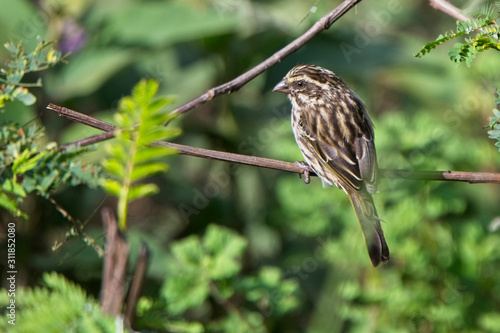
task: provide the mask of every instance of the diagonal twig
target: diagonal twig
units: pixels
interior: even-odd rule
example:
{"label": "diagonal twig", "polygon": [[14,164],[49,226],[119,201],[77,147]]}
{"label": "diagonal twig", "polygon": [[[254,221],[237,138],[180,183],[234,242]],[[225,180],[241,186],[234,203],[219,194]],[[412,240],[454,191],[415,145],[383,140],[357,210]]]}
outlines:
{"label": "diagonal twig", "polygon": [[205,93],[189,102],[179,107],[172,111],[173,114],[182,114],[194,108],[211,100],[215,97],[222,94],[234,92],[254,78],[279,62],[284,58],[296,51],[304,45],[315,36],[325,30],[329,29],[331,25],[362,0],[346,0],[333,10],[320,19],[310,28],[303,34],[261,63],[243,74],[228,82],[210,89]]}
{"label": "diagonal twig", "polygon": [[442,12],[455,19],[463,22],[468,21],[470,18],[460,12],[460,9],[456,7],[452,4],[447,1],[443,0],[429,0],[429,2],[430,6],[437,10]]}
{"label": "diagonal twig", "polygon": [[[168,142],[156,141],[154,145],[172,148],[176,149],[180,154],[223,161],[268,168],[302,174],[307,171],[314,175],[312,169],[306,170],[300,164],[259,157],[218,151],[188,146],[180,144]],[[379,172],[380,176],[386,178],[399,178],[423,180],[458,181],[473,183],[500,183],[500,173],[463,172],[461,171],[428,171],[406,170],[382,169]],[[114,131],[117,127],[116,126],[94,118],[66,108],[49,103],[48,109],[58,112],[59,115],[75,121],[107,132],[103,134],[92,137],[79,140],[60,146],[61,150],[72,146],[82,146],[96,143],[114,137]]]}

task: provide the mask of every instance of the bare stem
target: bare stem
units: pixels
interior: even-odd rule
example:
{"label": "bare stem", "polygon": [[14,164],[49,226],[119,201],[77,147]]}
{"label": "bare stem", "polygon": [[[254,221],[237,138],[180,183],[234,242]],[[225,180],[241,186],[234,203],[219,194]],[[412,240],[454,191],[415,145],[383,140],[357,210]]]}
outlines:
{"label": "bare stem", "polygon": [[104,260],[103,274],[101,292],[101,309],[103,313],[109,314],[117,317],[121,312],[122,307],[127,265],[127,259],[130,251],[130,247],[123,235],[119,232],[115,216],[109,208],[104,208],[101,213],[106,237],[106,254]]}

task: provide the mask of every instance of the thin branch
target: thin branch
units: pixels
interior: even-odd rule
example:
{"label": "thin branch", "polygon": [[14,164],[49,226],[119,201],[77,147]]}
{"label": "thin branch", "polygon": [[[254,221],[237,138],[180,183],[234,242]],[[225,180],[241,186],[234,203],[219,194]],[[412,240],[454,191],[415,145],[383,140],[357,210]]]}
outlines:
{"label": "thin branch", "polygon": [[464,22],[468,21],[470,18],[466,16],[461,13],[459,8],[456,7],[452,4],[444,0],[429,0],[430,6],[437,10],[438,10],[457,20]]}
{"label": "thin branch", "polygon": [[52,247],[53,252],[54,251],[61,247],[67,239],[75,234],[82,236],[84,241],[89,245],[93,247],[101,258],[104,254],[104,250],[95,242],[94,238],[89,235],[84,229],[85,225],[76,219],[63,208],[56,200],[51,197],[47,197],[48,201],[53,204],[56,210],[67,220],[73,225],[72,230],[66,232],[65,240],[62,242],[56,241]]}
{"label": "thin branch", "polygon": [[280,62],[282,59],[296,51],[304,45],[315,36],[325,30],[329,29],[331,25],[362,0],[346,0],[333,10],[320,19],[309,29],[303,34],[261,63],[253,68],[230,81],[216,87],[212,88],[205,93],[189,102],[179,107],[172,111],[173,114],[182,114],[203,104],[222,94],[235,92],[248,82],[271,67]]}
{"label": "thin branch", "polygon": [[[188,146],[176,143],[155,141],[154,145],[172,148],[176,149],[180,154],[229,162],[255,166],[285,171],[303,174],[305,169],[297,163],[293,163],[265,158],[218,151]],[[486,173],[472,172],[450,171],[427,171],[403,170],[381,169],[379,172],[380,176],[386,178],[399,178],[423,180],[458,181],[462,181],[472,183],[500,183],[500,173]],[[83,124],[108,132],[104,134],[71,142],[61,146],[61,148],[67,148],[71,146],[82,146],[96,143],[113,137],[116,126],[94,118],[60,106],[49,104],[48,109],[58,112],[59,115]],[[313,171],[309,169],[310,175],[314,175]]]}
{"label": "thin branch", "polygon": [[[296,164],[272,159],[231,153],[224,152],[213,150],[194,147],[170,142],[156,141],[153,146],[159,146],[171,148],[178,150],[179,154],[197,157],[217,160],[262,167],[291,172],[303,173],[304,169]],[[108,132],[61,145],[59,149],[66,149],[73,146],[78,146],[82,147],[100,142],[114,137],[114,131],[117,127],[114,125],[80,113],[70,109],[52,104],[48,104],[47,109],[58,112],[60,116],[91,127]],[[312,173],[314,171],[308,170]]]}
{"label": "thin branch", "polygon": [[379,175],[384,178],[401,178],[419,180],[444,181],[458,181],[467,182],[472,184],[477,183],[493,183],[500,184],[500,173],[465,172],[463,171],[420,171],[414,170],[392,169],[379,169]]}

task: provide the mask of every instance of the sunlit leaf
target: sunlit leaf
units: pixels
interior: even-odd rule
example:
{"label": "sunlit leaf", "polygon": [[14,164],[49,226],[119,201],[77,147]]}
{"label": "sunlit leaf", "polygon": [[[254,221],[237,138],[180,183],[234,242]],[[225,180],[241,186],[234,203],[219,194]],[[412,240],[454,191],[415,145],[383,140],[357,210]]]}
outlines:
{"label": "sunlit leaf", "polygon": [[135,154],[134,159],[134,163],[142,163],[162,157],[173,154],[175,154],[177,151],[171,148],[163,147],[148,147],[144,149],[141,149]]}
{"label": "sunlit leaf", "polygon": [[157,185],[153,184],[143,184],[139,185],[136,185],[129,189],[128,200],[130,201],[152,195],[158,193],[159,189]]}
{"label": "sunlit leaf", "polygon": [[13,215],[17,217],[20,217],[24,219],[28,219],[28,218],[27,214],[21,211],[18,206],[18,202],[15,200],[9,197],[7,194],[0,191],[0,207],[7,210]]}
{"label": "sunlit leaf", "polygon": [[120,163],[116,160],[105,160],[103,163],[103,167],[110,173],[122,179],[125,175],[125,170],[124,165]]}
{"label": "sunlit leaf", "polygon": [[116,196],[119,196],[121,191],[122,185],[118,182],[114,180],[108,179],[103,179],[101,182],[101,186],[109,193]]}
{"label": "sunlit leaf", "polygon": [[135,181],[144,177],[153,175],[158,173],[165,172],[168,170],[168,166],[164,163],[157,162],[155,163],[149,163],[141,165],[137,165],[133,168],[130,177],[131,181]]}

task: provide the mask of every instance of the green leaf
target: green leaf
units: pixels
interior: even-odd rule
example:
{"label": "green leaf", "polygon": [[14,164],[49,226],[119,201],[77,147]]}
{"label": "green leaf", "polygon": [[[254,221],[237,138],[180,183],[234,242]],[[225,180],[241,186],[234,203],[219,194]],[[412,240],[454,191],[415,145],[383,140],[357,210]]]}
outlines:
{"label": "green leaf", "polygon": [[[498,27],[495,21],[491,19],[477,18],[466,22],[457,21],[457,33],[451,32],[444,35],[440,35],[437,40],[426,44],[415,56],[420,57],[430,52],[433,48],[450,40],[473,32],[477,32],[476,36],[473,38],[466,39],[466,43],[457,43],[450,49],[449,54],[451,60],[455,62],[465,62],[468,68],[470,67],[477,54],[488,49],[495,49],[500,50],[500,44],[495,36],[498,32]],[[482,31],[478,29],[483,29]]]}
{"label": "green leaf", "polygon": [[169,332],[184,333],[201,333],[205,332],[205,330],[202,324],[198,322],[173,321],[171,321],[166,324],[166,327]]}
{"label": "green leaf", "polygon": [[204,254],[199,238],[193,235],[186,238],[173,244],[171,249],[175,260],[170,266],[169,272],[173,275],[167,279],[162,289],[162,294],[167,301],[169,311],[173,314],[179,314],[192,307],[201,305],[209,295],[210,288],[209,287],[210,281],[208,277],[204,272],[204,264],[203,266]]}
{"label": "green leaf", "polygon": [[57,170],[53,169],[41,179],[39,180],[38,185],[36,188],[38,190],[43,194],[47,194],[54,183],[56,183],[57,179],[61,177],[61,174],[59,170]]}
{"label": "green leaf", "polygon": [[130,201],[152,195],[158,193],[159,189],[157,185],[153,184],[143,184],[139,185],[136,185],[131,188],[130,189],[128,196],[128,201]]}
{"label": "green leaf", "polygon": [[16,53],[18,49],[18,45],[21,46],[22,41],[21,40],[17,46],[16,44],[10,42],[4,43],[4,46],[9,53]]}
{"label": "green leaf", "polygon": [[180,261],[181,265],[187,264],[188,266],[193,265],[197,267],[201,261],[203,257],[203,253],[201,244],[198,238],[194,235],[183,239],[184,240],[179,241],[172,245],[172,252],[176,260]]}
{"label": "green leaf", "polygon": [[91,186],[97,184],[99,176],[98,169],[75,161],[75,157],[89,150],[75,147],[64,150],[58,150],[56,143],[48,143],[42,149],[40,144],[44,134],[42,130],[35,125],[25,128],[10,124],[0,127],[0,142],[6,143],[0,150],[0,166],[4,171],[4,180],[2,184],[3,191],[7,191],[18,197],[19,203],[29,193],[34,192],[41,197],[47,197],[62,185],[69,185],[73,186],[87,182]]}
{"label": "green leaf", "polygon": [[244,291],[247,299],[252,302],[257,302],[261,308],[265,308],[268,311],[272,311],[278,315],[282,315],[296,309],[301,305],[298,297],[299,285],[295,280],[288,280],[283,278],[283,273],[280,268],[272,267],[263,267],[257,276],[252,276],[243,278],[238,285],[239,291]]}
{"label": "green leaf", "polygon": [[92,188],[96,188],[99,184],[99,169],[75,163],[70,163],[69,167],[68,172],[71,175],[71,179],[69,181],[71,186],[75,186],[79,185],[83,183],[87,185]]}
{"label": "green leaf", "polygon": [[100,184],[106,191],[112,195],[117,196],[119,196],[121,192],[122,184],[114,180],[108,179],[102,179],[100,183]]}
{"label": "green leaf", "polygon": [[[122,97],[119,102],[118,107],[119,110],[125,113],[134,113],[138,107],[136,104],[136,102],[132,97],[126,96],[127,97]],[[132,123],[126,122],[126,124],[124,119],[129,119],[123,117],[125,116],[120,113],[116,113],[115,118],[119,127],[126,127],[131,126],[134,124]]]}
{"label": "green leaf", "polygon": [[106,160],[104,161],[103,162],[103,166],[105,170],[111,174],[116,176],[119,178],[123,178],[125,175],[125,170],[124,165],[120,164],[117,160]]}
{"label": "green leaf", "polygon": [[[117,181],[123,184],[130,184],[139,182],[144,178],[160,172],[165,172],[168,168],[167,164],[153,161],[158,158],[173,153],[171,149],[155,147],[151,148],[147,147],[154,141],[178,134],[179,130],[168,129],[163,126],[164,121],[169,118],[168,114],[159,112],[160,108],[172,100],[171,98],[160,98],[152,102],[159,88],[158,82],[151,80],[142,80],[133,88],[131,97],[125,97],[120,100],[118,111],[115,115],[115,119],[120,128],[115,134],[115,141],[113,145],[109,145],[108,151],[110,156],[104,164],[105,169],[117,178]],[[114,182],[104,182],[102,186],[112,194],[120,196],[118,214],[121,228],[126,228],[126,216],[127,204],[132,201],[158,192],[158,186],[151,184],[143,184],[131,186],[119,186]]]}
{"label": "green leaf", "polygon": [[461,50],[463,44],[461,43],[455,43],[453,47],[449,51],[450,60],[454,61],[455,62],[460,62],[462,58],[460,54],[460,50]]}
{"label": "green leaf", "polygon": [[176,129],[162,128],[158,127],[151,130],[146,133],[144,133],[140,136],[138,140],[138,144],[143,146],[151,144],[154,141],[160,141],[167,138],[171,138],[176,136],[180,134],[180,130]]}
{"label": "green leaf", "polygon": [[47,42],[39,39],[34,51],[28,52],[25,49],[21,41],[16,45],[12,43],[7,43],[3,45],[11,55],[12,59],[7,64],[7,69],[1,68],[0,75],[6,77],[0,79],[3,83],[0,109],[3,107],[3,101],[18,101],[26,105],[33,105],[36,101],[36,97],[25,86],[41,87],[42,83],[39,77],[35,83],[26,83],[22,81],[26,74],[32,72],[40,71],[53,66],[65,59],[57,50],[48,47],[54,42]]}
{"label": "green leaf", "polygon": [[24,219],[28,219],[28,215],[20,210],[18,206],[18,202],[15,200],[10,198],[6,193],[0,192],[0,207],[1,207],[9,211],[12,215],[16,217],[20,217]]}
{"label": "green leaf", "polygon": [[[16,319],[22,318],[26,320],[16,320],[15,332],[85,332],[108,333],[116,332],[118,328],[115,318],[103,315],[98,302],[86,294],[81,287],[67,280],[63,277],[55,273],[43,273],[43,279],[46,286],[35,288],[18,287],[15,293]],[[10,331],[12,326],[3,320],[0,324],[0,331]],[[2,307],[7,305],[2,303]]]}
{"label": "green leaf", "polygon": [[482,315],[481,316],[479,320],[479,324],[482,329],[486,332],[499,332],[500,330],[500,313],[494,312],[490,312]]}
{"label": "green leaf", "polygon": [[273,267],[264,267],[259,273],[259,278],[265,285],[274,286],[278,286],[281,280],[282,276],[282,272],[279,268]]}
{"label": "green leaf", "polygon": [[15,159],[12,166],[12,170],[14,174],[23,174],[32,169],[36,166],[39,160],[43,158],[49,152],[45,151],[35,154],[35,150],[25,149],[18,158]]}
{"label": "green leaf", "polygon": [[158,173],[165,172],[168,170],[168,166],[164,163],[156,162],[158,163],[149,163],[142,165],[136,165],[133,169],[130,176],[131,181],[135,181],[147,176],[153,175]]}
{"label": "green leaf", "polygon": [[142,163],[162,157],[169,155],[171,155],[177,153],[177,151],[171,148],[163,147],[148,147],[144,149],[141,149],[135,154],[134,159],[134,163],[138,163],[136,164]]}
{"label": "green leaf", "polygon": [[[151,102],[148,107],[151,113],[154,113],[160,111],[164,106],[169,105],[175,102],[176,98],[173,96],[168,96],[160,98],[159,98]],[[168,118],[168,114],[165,113],[167,112],[161,112],[164,113]]]}
{"label": "green leaf", "polygon": [[193,274],[187,275],[181,276],[176,276],[168,279],[162,291],[162,294],[167,302],[167,308],[172,315],[177,315],[182,313],[192,307],[200,306],[205,301],[209,294],[210,289],[209,286],[210,281],[204,276],[200,274]]}
{"label": "green leaf", "polygon": [[22,103],[27,106],[35,104],[36,100],[37,100],[35,96],[30,91],[29,93],[28,89],[23,89],[15,96],[15,100],[16,100]]}
{"label": "green leaf", "polygon": [[236,257],[241,255],[245,249],[247,244],[245,238],[232,231],[229,229],[213,224],[208,226],[208,227],[205,235],[203,239],[203,244],[210,254],[215,255],[224,255],[230,257]]}
{"label": "green leaf", "polygon": [[132,92],[132,97],[135,102],[139,107],[144,108],[148,108],[151,101],[157,92],[159,87],[159,85],[157,81],[151,79],[149,80],[141,80],[134,88]]}
{"label": "green leaf", "polygon": [[500,137],[500,127],[499,129],[491,130],[493,131],[488,131],[488,134],[491,136],[489,137],[495,138]]}
{"label": "green leaf", "polygon": [[125,160],[129,157],[128,156],[129,151],[125,150],[123,145],[107,145],[106,148],[107,151],[114,159],[119,160]]}
{"label": "green leaf", "polygon": [[208,226],[207,231],[203,239],[203,246],[212,257],[208,269],[210,277],[214,279],[220,279],[232,277],[240,271],[241,267],[239,260],[243,253],[247,245],[246,239],[228,229],[213,224]]}
{"label": "green leaf", "polygon": [[256,311],[250,311],[246,310],[242,311],[231,310],[228,315],[217,321],[209,323],[208,328],[209,332],[231,332],[260,333],[264,333],[269,332],[265,325],[264,319],[262,314]]}
{"label": "green leaf", "polygon": [[2,185],[2,190],[9,192],[19,197],[26,197],[26,192],[24,187],[23,186],[12,179],[6,179]]}

